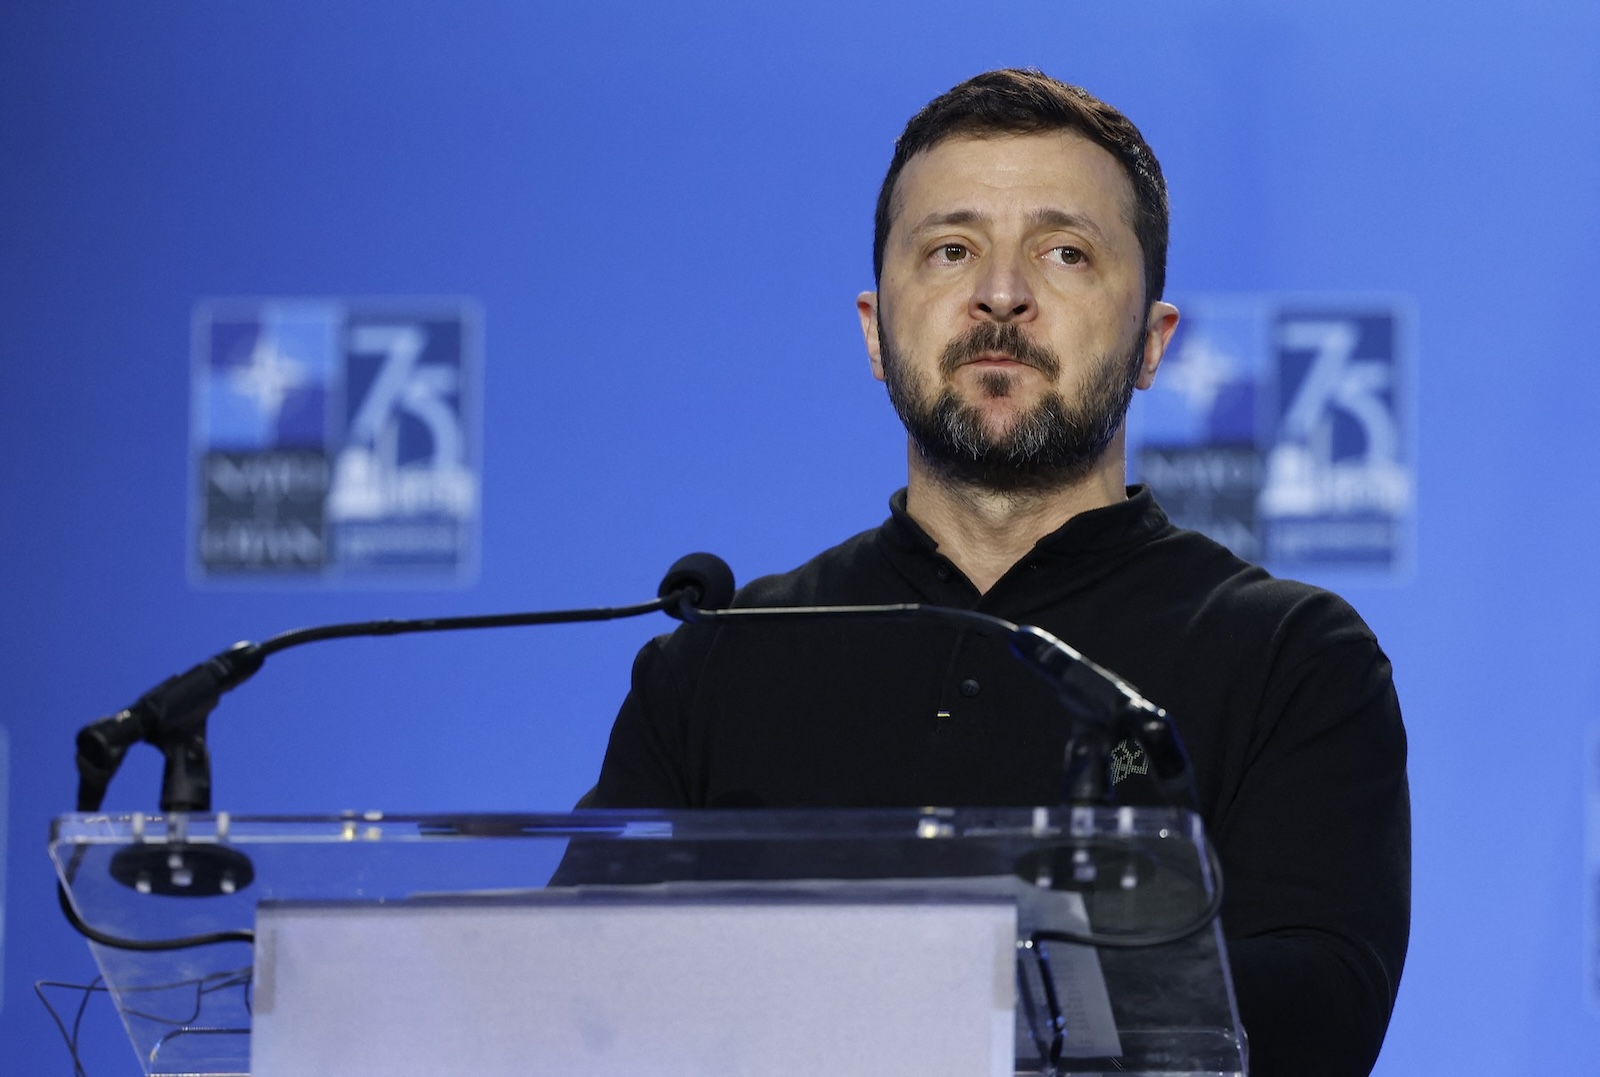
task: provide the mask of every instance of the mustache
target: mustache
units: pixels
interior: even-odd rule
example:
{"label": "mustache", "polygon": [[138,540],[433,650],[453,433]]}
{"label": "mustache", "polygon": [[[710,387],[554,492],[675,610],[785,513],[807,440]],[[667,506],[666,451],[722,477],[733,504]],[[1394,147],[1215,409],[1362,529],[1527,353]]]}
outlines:
{"label": "mustache", "polygon": [[1018,325],[1011,323],[982,323],[947,345],[940,358],[940,373],[948,379],[960,367],[976,360],[985,353],[1002,353],[1018,362],[1036,369],[1052,379],[1059,374],[1061,367],[1060,361],[1050,349],[1029,339]]}

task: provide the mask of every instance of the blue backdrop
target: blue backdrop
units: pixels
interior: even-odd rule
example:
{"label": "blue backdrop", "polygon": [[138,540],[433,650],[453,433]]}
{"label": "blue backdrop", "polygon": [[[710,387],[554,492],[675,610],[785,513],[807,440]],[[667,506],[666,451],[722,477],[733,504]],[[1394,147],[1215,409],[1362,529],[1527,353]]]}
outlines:
{"label": "blue backdrop", "polygon": [[[852,299],[870,280],[871,205],[896,132],[916,107],[963,77],[996,65],[1032,65],[1088,87],[1132,115],[1160,154],[1173,192],[1170,293],[1371,293],[1407,297],[1418,317],[1416,569],[1401,583],[1339,583],[1392,655],[1411,735],[1416,857],[1414,940],[1380,1074],[1592,1073],[1600,1043],[1584,929],[1584,736],[1600,717],[1595,529],[1599,380],[1587,317],[1600,277],[1600,13],[1592,2],[1283,4],[1246,0],[803,3],[264,2],[7,0],[0,9],[0,725],[9,737],[0,1056],[66,1074],[65,1051],[30,989],[36,979],[89,979],[91,958],[57,913],[44,846],[48,818],[73,804],[72,732],[232,640],[330,620],[631,602],[652,594],[665,566],[688,549],[719,550],[744,578],[783,568],[880,519],[903,474],[903,436],[864,359]],[[482,571],[467,588],[195,588],[187,576],[190,310],[205,296],[469,295],[484,309]],[[562,808],[591,784],[634,651],[657,622],[341,643],[285,654],[212,718],[217,806],[238,811]],[[87,1022],[91,1074],[132,1074],[136,1066],[102,999]],[[153,809],[160,761],[142,749],[114,785],[108,808]]]}

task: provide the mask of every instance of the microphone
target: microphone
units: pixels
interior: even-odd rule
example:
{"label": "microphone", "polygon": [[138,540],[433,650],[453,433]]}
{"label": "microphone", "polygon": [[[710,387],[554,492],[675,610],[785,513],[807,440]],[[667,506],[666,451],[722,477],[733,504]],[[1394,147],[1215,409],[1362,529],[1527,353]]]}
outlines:
{"label": "microphone", "polygon": [[687,554],[669,569],[658,590],[658,596],[664,600],[675,594],[679,596],[676,607],[665,608],[669,615],[685,620],[692,619],[696,609],[720,609],[728,606],[735,594],[735,577],[729,565],[716,555],[704,552]]}
{"label": "microphone", "polygon": [[1004,632],[1012,652],[1028,667],[1054,687],[1069,713],[1076,719],[1065,750],[1063,803],[1104,804],[1111,800],[1110,753],[1118,739],[1131,739],[1142,746],[1151,764],[1151,774],[1162,796],[1171,804],[1194,809],[1197,801],[1189,758],[1170,716],[1117,675],[1100,666],[1047,631],[973,610],[914,603],[866,605],[723,608],[732,596],[733,575],[726,564],[711,554],[693,554],[680,561],[662,584],[663,594],[671,583],[686,590],[700,586],[698,604],[685,596],[677,605],[664,608],[669,615],[689,623],[725,623],[805,617],[835,619],[918,617],[965,625],[980,625]]}

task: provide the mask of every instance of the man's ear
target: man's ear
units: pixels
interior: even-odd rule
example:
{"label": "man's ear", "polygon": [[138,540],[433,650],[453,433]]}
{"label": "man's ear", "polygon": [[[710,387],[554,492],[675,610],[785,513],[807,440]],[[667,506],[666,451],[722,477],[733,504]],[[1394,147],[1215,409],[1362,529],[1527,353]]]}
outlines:
{"label": "man's ear", "polygon": [[858,295],[856,303],[865,343],[874,377],[881,382],[885,380],[881,353],[879,327],[878,294],[873,291],[863,291]]}
{"label": "man's ear", "polygon": [[1144,352],[1136,385],[1140,390],[1150,388],[1154,383],[1157,370],[1178,324],[1180,315],[1177,307],[1163,301],[1156,301],[1151,304],[1146,326]]}

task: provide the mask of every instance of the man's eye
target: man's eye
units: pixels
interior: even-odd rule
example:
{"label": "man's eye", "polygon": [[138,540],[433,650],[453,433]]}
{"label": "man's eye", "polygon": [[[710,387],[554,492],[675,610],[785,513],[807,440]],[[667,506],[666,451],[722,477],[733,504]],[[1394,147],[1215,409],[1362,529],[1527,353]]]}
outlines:
{"label": "man's eye", "polygon": [[1081,264],[1085,259],[1083,252],[1079,249],[1068,246],[1060,246],[1051,249],[1050,255],[1064,265],[1074,265]]}
{"label": "man's eye", "polygon": [[948,262],[958,262],[968,257],[969,253],[967,248],[959,244],[947,244],[939,248],[938,256],[941,261]]}

